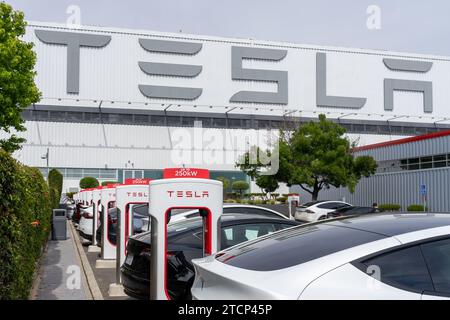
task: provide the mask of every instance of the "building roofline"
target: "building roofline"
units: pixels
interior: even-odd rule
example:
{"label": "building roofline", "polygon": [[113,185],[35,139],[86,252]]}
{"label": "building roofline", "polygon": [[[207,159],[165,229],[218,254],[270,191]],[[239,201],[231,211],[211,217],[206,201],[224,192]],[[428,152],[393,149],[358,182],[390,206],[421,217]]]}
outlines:
{"label": "building roofline", "polygon": [[169,38],[177,40],[185,40],[200,41],[229,43],[239,45],[256,46],[303,50],[348,53],[371,55],[376,55],[386,57],[393,57],[411,59],[420,59],[436,61],[450,61],[450,56],[431,54],[404,52],[377,49],[334,46],[319,45],[311,44],[303,44],[292,42],[288,42],[247,38],[231,37],[185,33],[168,32],[140,29],[100,26],[89,25],[69,26],[63,23],[27,20],[27,27],[36,28],[44,28],[59,29],[69,31],[100,32],[112,34],[122,34],[138,36],[151,37]]}
{"label": "building roofline", "polygon": [[385,147],[393,146],[398,145],[425,140],[441,137],[446,136],[450,136],[450,130],[443,130],[445,131],[440,131],[411,137],[394,140],[390,141],[367,145],[353,148],[353,152],[357,152],[362,151],[375,149]]}

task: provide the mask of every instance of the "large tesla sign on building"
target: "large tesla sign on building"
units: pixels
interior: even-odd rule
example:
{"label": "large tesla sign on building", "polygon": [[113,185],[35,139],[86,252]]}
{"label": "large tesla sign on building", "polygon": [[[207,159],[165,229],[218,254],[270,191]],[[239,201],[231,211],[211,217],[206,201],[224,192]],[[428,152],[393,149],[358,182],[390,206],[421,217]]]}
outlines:
{"label": "large tesla sign on building", "polygon": [[[449,114],[447,103],[450,99],[450,62],[447,58],[388,53],[373,51],[315,47],[241,40],[154,33],[129,33],[106,30],[54,28],[32,25],[27,35],[36,45],[38,56],[38,83],[45,97],[63,97],[105,100],[163,102],[190,101],[194,104],[213,105],[231,105],[254,104],[287,106],[292,109],[310,109],[315,108],[319,111],[328,108],[382,113],[388,111],[418,115],[423,114],[444,116]],[[51,74],[62,80],[65,89],[56,84],[45,88],[45,78]],[[48,65],[46,56],[59,55],[52,65]]]}

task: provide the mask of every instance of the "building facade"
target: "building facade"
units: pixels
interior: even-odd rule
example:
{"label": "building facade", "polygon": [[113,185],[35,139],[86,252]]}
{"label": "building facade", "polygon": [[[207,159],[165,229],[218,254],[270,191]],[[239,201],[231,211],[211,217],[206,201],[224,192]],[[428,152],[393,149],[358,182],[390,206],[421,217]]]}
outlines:
{"label": "building facade", "polygon": [[[29,107],[24,113],[27,131],[19,134],[28,140],[14,156],[26,164],[48,171],[46,159],[41,158],[49,151],[49,168],[58,168],[64,175],[64,190],[76,187],[82,176],[93,176],[102,180],[122,180],[128,177],[161,177],[161,170],[166,167],[203,167],[211,170],[213,177],[224,176],[232,180],[249,179],[236,168],[236,162],[250,145],[271,146],[271,139],[281,128],[288,129],[303,122],[314,120],[322,113],[345,127],[351,140],[363,145],[450,129],[450,89],[450,58],[443,57],[358,49],[314,46],[251,40],[85,26],[73,28],[58,24],[30,22],[24,39],[33,43],[37,55],[36,82],[42,94],[40,102]],[[253,184],[252,192],[259,192]],[[281,193],[289,191],[283,186]]]}
{"label": "building facade", "polygon": [[405,212],[410,204],[419,204],[426,205],[431,212],[450,212],[450,131],[439,132],[360,147],[355,149],[355,156],[372,156],[378,163],[377,174],[368,178],[362,178],[356,188],[354,193],[350,193],[347,188],[331,188],[320,193],[320,200],[331,199],[343,199],[355,205],[370,206],[375,202],[380,203],[399,204]]}

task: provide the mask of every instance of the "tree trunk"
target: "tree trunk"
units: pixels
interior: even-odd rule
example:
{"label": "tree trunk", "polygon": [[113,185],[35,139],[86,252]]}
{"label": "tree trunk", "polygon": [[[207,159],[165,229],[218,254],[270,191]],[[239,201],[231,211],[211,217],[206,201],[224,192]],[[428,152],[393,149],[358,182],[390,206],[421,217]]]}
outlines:
{"label": "tree trunk", "polygon": [[317,201],[318,196],[319,192],[322,189],[318,186],[320,185],[316,182],[314,185],[312,195],[312,201]]}

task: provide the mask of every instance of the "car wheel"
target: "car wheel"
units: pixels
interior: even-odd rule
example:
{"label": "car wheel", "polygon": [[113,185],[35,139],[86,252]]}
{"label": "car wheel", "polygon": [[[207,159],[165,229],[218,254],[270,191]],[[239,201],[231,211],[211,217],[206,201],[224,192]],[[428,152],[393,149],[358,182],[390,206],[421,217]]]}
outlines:
{"label": "car wheel", "polygon": [[326,218],[326,216],[324,215],[322,216],[320,216],[318,220],[325,220]]}

